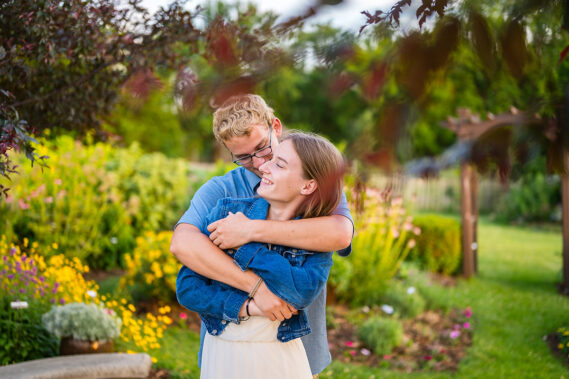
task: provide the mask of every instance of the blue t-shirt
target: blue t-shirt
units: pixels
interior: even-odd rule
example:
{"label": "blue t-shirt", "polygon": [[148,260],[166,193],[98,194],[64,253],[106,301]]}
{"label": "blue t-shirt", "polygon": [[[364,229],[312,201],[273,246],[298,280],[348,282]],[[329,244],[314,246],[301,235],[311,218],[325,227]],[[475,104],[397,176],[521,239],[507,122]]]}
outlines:
{"label": "blue t-shirt", "polygon": [[[192,199],[190,206],[175,226],[181,223],[194,225],[201,230],[207,230],[207,215],[216,205],[219,200],[227,197],[238,198],[256,197],[256,191],[261,179],[257,175],[242,167],[238,167],[224,175],[212,178],[197,190]],[[327,340],[325,312],[326,287],[312,304],[306,308],[312,332],[306,336],[302,337],[302,341],[306,350],[312,373],[317,375],[330,363],[331,359]],[[346,216],[354,224],[344,193],[340,202],[333,214]],[[206,329],[202,322],[200,344],[200,349],[198,355],[198,360],[201,364],[201,356]],[[348,256],[351,251],[351,245],[337,253],[342,256]]]}

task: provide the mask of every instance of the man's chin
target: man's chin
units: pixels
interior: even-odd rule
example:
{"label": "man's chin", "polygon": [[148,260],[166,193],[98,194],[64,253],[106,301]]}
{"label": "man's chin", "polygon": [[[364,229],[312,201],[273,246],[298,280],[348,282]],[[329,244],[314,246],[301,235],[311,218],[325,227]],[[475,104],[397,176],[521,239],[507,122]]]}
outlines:
{"label": "man's chin", "polygon": [[262,177],[262,173],[257,169],[253,167],[249,168],[246,167],[246,169],[250,171],[259,177]]}

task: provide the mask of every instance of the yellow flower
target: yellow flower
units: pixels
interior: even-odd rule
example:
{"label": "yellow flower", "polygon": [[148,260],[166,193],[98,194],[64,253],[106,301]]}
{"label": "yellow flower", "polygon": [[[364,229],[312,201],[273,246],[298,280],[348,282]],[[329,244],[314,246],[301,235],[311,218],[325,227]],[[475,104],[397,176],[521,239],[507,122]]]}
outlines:
{"label": "yellow flower", "polygon": [[558,344],[558,349],[563,349],[564,345],[565,344]]}
{"label": "yellow flower", "polygon": [[58,244],[54,242],[55,243],[52,243],[51,247],[55,250],[59,249],[58,248]]}

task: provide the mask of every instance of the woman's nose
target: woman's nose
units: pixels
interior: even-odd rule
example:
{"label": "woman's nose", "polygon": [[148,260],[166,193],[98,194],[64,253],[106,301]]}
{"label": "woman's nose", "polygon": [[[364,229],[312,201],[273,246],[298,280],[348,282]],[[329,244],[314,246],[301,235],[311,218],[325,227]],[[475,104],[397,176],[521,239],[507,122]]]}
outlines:
{"label": "woman's nose", "polygon": [[270,160],[267,160],[258,167],[259,171],[263,173],[267,173],[269,170],[270,164]]}

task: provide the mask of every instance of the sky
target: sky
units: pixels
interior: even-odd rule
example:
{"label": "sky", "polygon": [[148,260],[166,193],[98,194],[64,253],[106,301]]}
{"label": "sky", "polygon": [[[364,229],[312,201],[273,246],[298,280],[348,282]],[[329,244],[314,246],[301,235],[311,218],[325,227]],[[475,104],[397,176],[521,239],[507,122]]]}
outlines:
{"label": "sky", "polygon": [[[313,19],[315,23],[322,23],[328,21],[334,26],[357,33],[360,27],[365,23],[366,17],[360,13],[364,10],[372,12],[377,9],[388,10],[396,3],[396,0],[345,0],[341,3],[334,6],[324,6]],[[279,21],[284,21],[291,17],[302,14],[315,2],[304,0],[250,0],[249,2],[255,3],[260,11],[272,11],[276,14],[280,15]],[[172,0],[143,0],[142,5],[153,12],[161,6],[167,6]],[[205,1],[192,0],[186,5],[191,9]],[[227,0],[226,3],[233,3],[237,0]],[[247,3],[247,0],[242,0],[241,3]]]}

